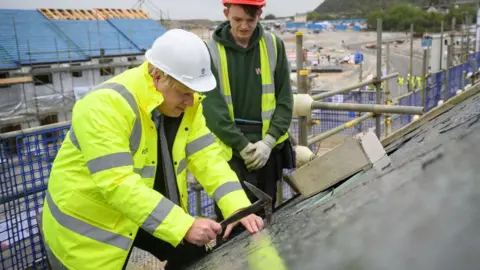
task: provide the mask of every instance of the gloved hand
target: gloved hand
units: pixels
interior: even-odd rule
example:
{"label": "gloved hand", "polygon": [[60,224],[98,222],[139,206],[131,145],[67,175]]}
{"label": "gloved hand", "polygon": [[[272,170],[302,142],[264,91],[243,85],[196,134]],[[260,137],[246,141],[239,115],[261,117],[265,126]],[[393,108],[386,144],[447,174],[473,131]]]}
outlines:
{"label": "gloved hand", "polygon": [[245,162],[246,167],[249,171],[256,170],[263,167],[266,163],[268,160],[271,153],[271,151],[276,141],[274,137],[268,134],[267,134],[264,139],[257,142],[253,145],[256,147],[255,153],[253,155],[251,162]]}
{"label": "gloved hand", "polygon": [[255,153],[256,147],[254,144],[250,143],[248,143],[246,147],[242,150],[240,151],[240,155],[246,164],[247,162],[249,163],[253,161],[253,154]]}

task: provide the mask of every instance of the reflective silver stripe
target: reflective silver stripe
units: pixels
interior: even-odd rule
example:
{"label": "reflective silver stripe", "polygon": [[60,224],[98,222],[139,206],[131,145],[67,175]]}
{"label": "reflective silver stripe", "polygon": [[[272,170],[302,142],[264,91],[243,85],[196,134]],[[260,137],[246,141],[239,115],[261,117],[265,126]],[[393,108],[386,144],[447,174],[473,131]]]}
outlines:
{"label": "reflective silver stripe", "polygon": [[231,95],[224,95],[224,99],[228,106],[229,105],[233,105],[233,103]]}
{"label": "reflective silver stripe", "polygon": [[73,126],[70,126],[69,135],[71,141],[76,148],[80,150],[80,147],[77,139],[74,133]]}
{"label": "reflective silver stripe", "polygon": [[155,166],[146,166],[143,168],[134,168],[134,172],[141,175],[142,178],[154,178],[155,174]]}
{"label": "reflective silver stripe", "polygon": [[49,246],[44,241],[44,244],[47,256],[47,259],[50,265],[51,269],[55,270],[60,269],[68,269],[55,255],[51,250]]}
{"label": "reflective silver stripe", "polygon": [[262,93],[265,94],[274,94],[275,92],[275,88],[273,84],[268,84],[270,85],[263,85],[262,88]]}
{"label": "reflective silver stripe", "polygon": [[216,41],[212,39],[209,40],[205,42],[210,52],[211,57],[214,64],[219,73],[221,72],[220,63],[220,54],[217,45]]}
{"label": "reflective silver stripe", "polygon": [[139,147],[142,135],[141,120],[138,107],[134,97],[123,85],[115,83],[105,83],[97,86],[91,89],[87,94],[100,89],[111,89],[115,91],[121,95],[127,102],[133,111],[136,117],[132,132],[130,136],[130,150],[132,154],[135,154]]}
{"label": "reflective silver stripe", "polygon": [[60,210],[53,201],[48,191],[46,194],[46,198],[50,211],[57,222],[64,227],[74,232],[97,241],[117,247],[123,250],[128,251],[132,243],[132,239],[97,227],[76,218],[65,214],[62,212]]}
{"label": "reflective silver stripe", "polygon": [[190,156],[201,150],[214,143],[215,143],[215,139],[211,133],[208,133],[188,143],[186,147],[186,152],[187,156]]}
{"label": "reflective silver stripe", "polygon": [[275,110],[271,110],[267,111],[263,111],[262,114],[262,119],[265,120],[270,120],[272,117]]}
{"label": "reflective silver stripe", "polygon": [[218,79],[219,83],[220,91],[225,100],[225,101],[228,105],[233,104],[232,101],[231,96],[227,95],[225,95],[225,89],[223,77],[223,72],[221,67],[221,63],[220,54],[216,41],[212,39],[206,41],[206,44],[209,49],[212,59],[213,63],[217,70],[218,74]]}
{"label": "reflective silver stripe", "polygon": [[133,158],[131,153],[125,152],[120,152],[98,157],[87,162],[87,165],[89,169],[91,174],[94,174],[106,170],[113,168],[125,166],[133,165]]}
{"label": "reflective silver stripe", "polygon": [[158,228],[174,207],[174,204],[169,200],[165,197],[160,200],[160,201],[154,209],[143,223],[141,227],[145,230],[151,234],[153,234],[157,228]]}
{"label": "reflective silver stripe", "polygon": [[[273,37],[271,33],[265,33],[264,36],[265,44],[266,44],[269,61],[270,68],[271,84],[266,85],[262,85],[262,93],[263,95],[268,94],[274,94],[275,90],[274,77],[277,59],[274,42],[276,42]],[[274,110],[269,110],[271,111],[262,111],[262,120],[271,120],[272,116],[273,116]]]}
{"label": "reflective silver stripe", "polygon": [[237,181],[233,182],[229,182],[225,183],[219,187],[214,191],[213,196],[214,200],[218,203],[222,197],[223,198],[226,195],[232,192],[239,190],[243,190],[241,184]]}
{"label": "reflective silver stripe", "polygon": [[183,172],[184,169],[185,171],[186,167],[186,160],[185,158],[181,160],[180,160],[177,170],[177,175],[178,175]]}
{"label": "reflective silver stripe", "polygon": [[277,56],[277,54],[275,50],[275,46],[274,42],[276,42],[273,37],[273,33],[265,33],[264,35],[264,39],[266,44],[268,55],[270,64],[270,68],[272,75],[272,79],[274,76],[274,72],[276,68]]}

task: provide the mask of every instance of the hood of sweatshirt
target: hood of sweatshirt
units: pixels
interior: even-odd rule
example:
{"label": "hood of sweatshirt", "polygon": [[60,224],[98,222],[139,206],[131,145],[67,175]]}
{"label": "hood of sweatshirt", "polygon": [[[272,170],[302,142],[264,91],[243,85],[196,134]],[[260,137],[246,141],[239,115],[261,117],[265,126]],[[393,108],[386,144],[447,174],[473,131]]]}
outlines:
{"label": "hood of sweatshirt", "polygon": [[217,27],[213,34],[213,39],[218,42],[224,46],[238,51],[245,52],[250,50],[256,46],[262,37],[264,32],[263,27],[258,23],[256,27],[249,42],[248,47],[244,48],[236,43],[231,33],[231,26],[228,20]]}

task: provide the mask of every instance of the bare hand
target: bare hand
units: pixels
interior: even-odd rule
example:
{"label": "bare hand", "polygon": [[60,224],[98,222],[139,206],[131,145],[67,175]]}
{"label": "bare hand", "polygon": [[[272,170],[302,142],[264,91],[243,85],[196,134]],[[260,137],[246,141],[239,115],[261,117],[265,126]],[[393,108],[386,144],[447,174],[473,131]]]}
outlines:
{"label": "bare hand", "polygon": [[191,227],[186,234],[184,238],[187,242],[189,242],[198,246],[202,246],[207,243],[216,238],[217,235],[221,233],[222,229],[220,224],[212,220],[208,219],[201,218],[197,218],[194,222]]}
{"label": "bare hand", "polygon": [[252,234],[257,232],[264,228],[264,224],[263,219],[260,217],[254,214],[250,214],[249,216],[245,217],[239,221],[228,225],[226,228],[223,238],[225,240],[230,234],[233,229],[239,222],[246,228],[248,232]]}

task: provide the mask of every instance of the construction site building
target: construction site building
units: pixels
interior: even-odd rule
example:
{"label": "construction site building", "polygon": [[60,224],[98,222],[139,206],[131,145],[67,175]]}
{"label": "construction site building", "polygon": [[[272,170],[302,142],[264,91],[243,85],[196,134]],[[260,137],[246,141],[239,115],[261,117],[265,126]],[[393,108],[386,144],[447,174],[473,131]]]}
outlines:
{"label": "construction site building", "polygon": [[93,86],[103,82],[128,69],[140,65],[144,60],[143,54],[153,43],[155,39],[167,30],[141,10],[102,9],[84,10],[36,9],[38,10],[0,10],[0,91],[2,98],[0,102],[0,133],[71,120],[72,108],[76,100]]}

